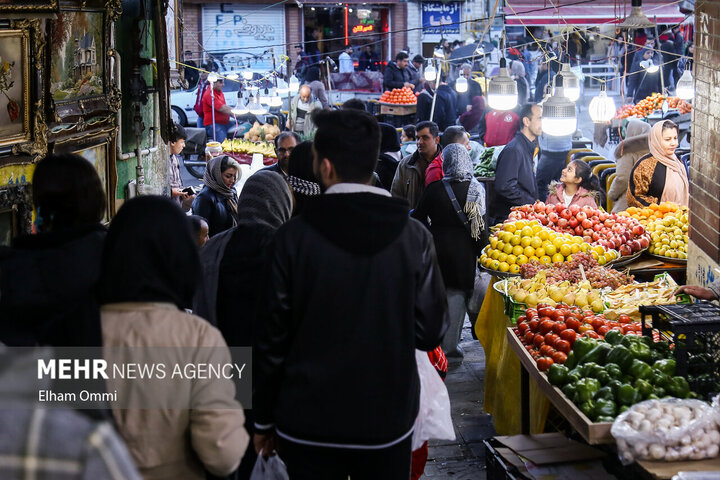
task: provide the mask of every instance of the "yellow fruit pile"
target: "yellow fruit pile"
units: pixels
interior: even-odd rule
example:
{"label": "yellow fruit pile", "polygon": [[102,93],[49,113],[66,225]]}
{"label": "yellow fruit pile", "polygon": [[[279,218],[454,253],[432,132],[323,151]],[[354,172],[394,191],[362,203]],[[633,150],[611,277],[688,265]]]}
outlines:
{"label": "yellow fruit pile", "polygon": [[648,250],[649,253],[661,256],[679,259],[687,259],[688,229],[688,211],[686,207],[682,207],[672,212],[668,212],[661,218],[657,218],[648,222],[646,228],[651,236],[651,243]]}
{"label": "yellow fruit pile", "polygon": [[258,153],[264,154],[262,156],[276,158],[276,156],[273,143],[267,142],[253,142],[236,138],[232,140],[228,139],[222,142],[221,147],[224,152],[231,153],[251,154]]}
{"label": "yellow fruit pile", "polygon": [[505,280],[507,284],[506,291],[516,302],[523,303],[532,308],[539,303],[546,303],[553,306],[560,302],[570,305],[574,305],[582,308],[589,307],[596,313],[602,313],[604,309],[604,304],[601,297],[600,289],[593,289],[589,281],[582,281],[576,284],[566,281],[556,284],[547,284],[545,271],[541,271],[531,279],[514,278]]}
{"label": "yellow fruit pile", "polygon": [[601,246],[593,246],[583,241],[582,237],[559,233],[541,225],[537,220],[518,220],[504,223],[490,238],[490,245],[484,249],[479,261],[483,267],[501,272],[520,273],[520,265],[534,261],[549,265],[557,262],[561,263],[572,260],[572,255],[579,252],[588,252],[602,265],[615,259],[619,254],[613,250],[607,250]]}
{"label": "yellow fruit pile", "polygon": [[687,212],[687,207],[682,207],[677,204],[670,202],[664,202],[659,205],[654,203],[646,207],[641,208],[635,207],[630,207],[624,212],[620,212],[620,215],[630,216],[636,219],[645,227],[650,222],[663,218],[668,215],[673,215],[679,211],[683,211]]}

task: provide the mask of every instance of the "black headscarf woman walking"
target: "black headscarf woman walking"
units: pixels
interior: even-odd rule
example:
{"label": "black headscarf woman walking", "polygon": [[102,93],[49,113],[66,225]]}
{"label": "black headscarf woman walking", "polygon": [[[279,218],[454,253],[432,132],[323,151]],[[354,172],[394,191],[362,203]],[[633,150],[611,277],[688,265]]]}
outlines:
{"label": "black headscarf woman walking", "polygon": [[237,193],[234,187],[240,179],[240,165],[233,159],[225,154],[211,159],[206,168],[203,180],[205,186],[193,202],[192,207],[193,213],[206,219],[208,224],[210,237],[237,225]]}

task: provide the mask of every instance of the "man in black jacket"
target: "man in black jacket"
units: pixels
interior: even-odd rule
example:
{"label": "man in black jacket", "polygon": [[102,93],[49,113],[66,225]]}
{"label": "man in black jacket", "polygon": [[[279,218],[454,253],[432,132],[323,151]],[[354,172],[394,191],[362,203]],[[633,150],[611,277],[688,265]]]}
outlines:
{"label": "man in black jacket", "polygon": [[389,62],[384,73],[383,86],[384,90],[389,90],[406,87],[414,89],[415,85],[411,81],[411,75],[407,67],[409,62],[407,53],[400,51],[395,58],[395,62]]}
{"label": "man in black jacket", "polygon": [[513,139],[506,146],[498,157],[494,187],[496,198],[495,218],[493,223],[501,222],[506,219],[510,212],[511,207],[535,202],[538,195],[535,174],[535,158],[539,152],[537,139],[542,133],[541,118],[542,110],[538,105],[526,104],[522,109],[520,115],[520,129]]}
{"label": "man in black jacket", "polygon": [[430,233],[417,221],[409,217],[407,201],[391,197],[385,190],[369,186],[379,151],[380,131],[376,120],[368,113],[352,110],[320,111],[312,115],[318,127],[313,146],[315,157],[314,168],[327,192],[308,201],[305,211],[279,228],[269,252],[269,271],[255,352],[255,377],[256,449],[270,455],[277,439],[291,479],[344,478],[362,479],[409,478],[412,428],[418,411],[419,391],[415,349],[430,351],[439,344],[447,327],[447,309],[444,287]]}

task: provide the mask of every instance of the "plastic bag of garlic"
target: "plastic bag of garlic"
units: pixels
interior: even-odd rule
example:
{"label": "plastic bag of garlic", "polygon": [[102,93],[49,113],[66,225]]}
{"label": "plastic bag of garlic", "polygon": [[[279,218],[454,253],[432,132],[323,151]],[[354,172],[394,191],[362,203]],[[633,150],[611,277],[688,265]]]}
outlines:
{"label": "plastic bag of garlic", "polygon": [[659,400],[648,400],[635,405],[617,417],[611,428],[611,433],[616,440],[620,461],[626,465],[638,460],[673,461],[696,460],[717,457],[720,446],[720,409],[714,408],[701,400],[667,398]]}

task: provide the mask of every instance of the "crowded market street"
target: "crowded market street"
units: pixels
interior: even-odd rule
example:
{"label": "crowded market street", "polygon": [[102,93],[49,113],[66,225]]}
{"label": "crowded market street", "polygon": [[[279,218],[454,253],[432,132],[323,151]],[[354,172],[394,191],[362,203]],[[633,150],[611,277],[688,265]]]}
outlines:
{"label": "crowded market street", "polygon": [[209,3],[192,0],[31,0],[0,5],[0,479],[367,480],[476,479],[569,480],[720,480],[720,2],[715,0],[346,0],[258,0]]}

